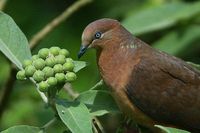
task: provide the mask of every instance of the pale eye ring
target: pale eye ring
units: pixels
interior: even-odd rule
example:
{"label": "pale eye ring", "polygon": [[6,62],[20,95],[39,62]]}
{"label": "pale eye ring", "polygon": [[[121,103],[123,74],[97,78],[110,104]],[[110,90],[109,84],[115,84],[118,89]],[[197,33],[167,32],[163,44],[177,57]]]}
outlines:
{"label": "pale eye ring", "polygon": [[95,39],[97,39],[101,38],[102,33],[100,32],[96,32],[95,35]]}

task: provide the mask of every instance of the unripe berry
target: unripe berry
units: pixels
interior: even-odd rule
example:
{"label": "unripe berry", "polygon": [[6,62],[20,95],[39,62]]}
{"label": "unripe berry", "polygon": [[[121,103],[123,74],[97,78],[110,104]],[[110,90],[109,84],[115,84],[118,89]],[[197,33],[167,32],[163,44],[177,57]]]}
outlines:
{"label": "unripe berry", "polygon": [[60,55],[64,55],[65,57],[69,57],[70,54],[68,50],[64,49],[61,49],[59,52]]}
{"label": "unripe berry", "polygon": [[47,66],[42,70],[44,73],[46,78],[54,76],[54,72],[53,68]]}
{"label": "unripe berry", "polygon": [[63,69],[65,72],[69,71],[73,71],[74,67],[74,63],[70,61],[69,61],[64,64],[63,65]]}
{"label": "unripe berry", "polygon": [[77,77],[75,73],[73,72],[69,72],[67,73],[66,73],[65,77],[68,82],[71,82],[77,79]]}
{"label": "unripe berry", "polygon": [[45,61],[43,59],[39,58],[40,59],[35,59],[37,60],[33,61],[33,66],[34,64],[35,68],[40,70],[44,68],[45,66]]}
{"label": "unripe berry", "polygon": [[39,90],[42,92],[47,92],[49,87],[49,84],[43,81],[39,83]]}
{"label": "unripe berry", "polygon": [[51,56],[52,57],[48,57],[45,61],[46,65],[50,67],[53,67],[56,63],[56,62],[55,58]]}
{"label": "unripe berry", "polygon": [[55,73],[59,73],[63,72],[63,66],[60,64],[56,64],[53,68],[53,69]]}
{"label": "unripe berry", "polygon": [[36,70],[36,68],[34,66],[30,65],[26,67],[25,70],[25,75],[28,77],[32,77]]}
{"label": "unripe berry", "polygon": [[49,53],[49,49],[47,48],[43,48],[41,49],[40,49],[38,53],[39,57],[44,58],[42,59],[46,59],[48,57]]}
{"label": "unripe berry", "polygon": [[71,58],[66,58],[66,62],[73,62],[73,59]]}
{"label": "unripe berry", "polygon": [[50,77],[47,79],[47,83],[51,86],[55,86],[57,83],[57,79],[54,77]]}
{"label": "unripe berry", "polygon": [[32,60],[24,60],[23,65],[22,64],[23,68],[25,68],[30,65],[32,64]]}
{"label": "unripe berry", "polygon": [[37,70],[33,75],[33,79],[37,82],[40,82],[44,80],[45,79],[45,75],[44,74],[41,70]]}
{"label": "unripe berry", "polygon": [[63,55],[57,55],[55,58],[57,64],[64,64],[65,62],[65,56]]}
{"label": "unripe berry", "polygon": [[56,72],[55,77],[59,83],[65,82],[65,74],[63,73],[57,73]]}
{"label": "unripe berry", "polygon": [[17,72],[16,78],[19,80],[25,80],[26,79],[25,72],[24,70],[21,70]]}
{"label": "unripe berry", "polygon": [[33,61],[39,58],[39,56],[37,55],[33,55],[31,58],[32,62]]}
{"label": "unripe berry", "polygon": [[51,47],[49,50],[51,51],[49,52],[55,56],[59,54],[59,52],[60,48],[58,47]]}

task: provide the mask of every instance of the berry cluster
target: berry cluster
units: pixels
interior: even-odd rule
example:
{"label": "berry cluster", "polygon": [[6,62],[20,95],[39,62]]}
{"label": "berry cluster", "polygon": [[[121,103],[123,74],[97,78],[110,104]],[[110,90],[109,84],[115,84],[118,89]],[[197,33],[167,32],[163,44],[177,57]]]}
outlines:
{"label": "berry cluster", "polygon": [[25,60],[23,63],[23,67],[24,69],[19,71],[16,76],[18,80],[24,80],[28,78],[33,78],[36,83],[38,83],[40,91],[45,92],[49,89],[48,88],[54,87],[57,85],[64,85],[64,83],[73,81],[77,78],[75,73],[73,72],[74,66],[73,60],[69,57],[69,52],[65,49],[61,49],[58,47],[51,47],[50,49],[46,48],[42,48],[38,53],[37,55],[33,55],[31,59],[29,60]]}

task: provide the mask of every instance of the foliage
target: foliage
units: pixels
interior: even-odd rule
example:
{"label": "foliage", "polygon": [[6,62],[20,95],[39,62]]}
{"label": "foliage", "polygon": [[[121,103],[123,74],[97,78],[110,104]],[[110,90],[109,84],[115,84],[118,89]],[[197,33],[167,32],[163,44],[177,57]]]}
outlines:
{"label": "foliage", "polygon": [[88,107],[90,111],[93,116],[101,116],[108,113],[119,113],[119,110],[114,101],[110,96],[109,92],[100,90],[88,90],[90,91],[86,91],[80,94],[78,98],[76,100],[81,102],[85,104],[86,104],[87,108]]}
{"label": "foliage", "polygon": [[1,29],[0,36],[0,50],[14,63],[17,67],[21,69],[22,68],[21,64],[25,59],[29,59],[31,56],[31,55],[28,42],[25,36],[24,35],[15,23],[11,17],[7,15],[2,12],[0,12],[0,19],[1,23],[0,28]]}
{"label": "foliage", "polygon": [[62,100],[63,101],[59,100],[56,103],[56,108],[61,119],[66,125],[73,133],[92,133],[92,122],[90,114],[88,109],[85,104],[77,102],[70,102]]}
{"label": "foliage", "polygon": [[2,133],[42,133],[41,129],[37,127],[28,126],[24,125],[19,125],[21,126],[16,126],[9,128],[8,129],[1,132]]}
{"label": "foliage", "polygon": [[137,35],[162,29],[172,26],[176,24],[180,21],[188,21],[188,19],[190,19],[196,16],[200,11],[200,2],[192,3],[185,3],[179,2],[175,2],[173,3],[169,3],[152,7],[145,10],[141,11],[136,14],[131,15],[125,19],[124,19],[123,23],[125,27],[131,31],[133,33]]}
{"label": "foliage", "polygon": [[[134,34],[138,36],[156,48],[174,55],[178,56],[183,59],[189,61],[188,64],[199,69],[200,60],[199,56],[200,46],[198,43],[200,39],[200,29],[199,25],[200,21],[200,2],[196,0],[192,2],[181,0],[174,0],[170,1],[164,0],[145,0],[141,1],[131,0],[118,1],[112,0],[108,1],[104,0],[96,0],[96,1],[79,10],[76,14],[70,18],[42,40],[32,51],[34,54],[41,48],[56,45],[62,48],[66,48],[70,51],[72,58],[77,59],[76,56],[79,49],[80,39],[81,33],[84,27],[90,22],[95,19],[106,17],[116,18],[121,21],[124,26]],[[79,94],[74,96],[68,94],[63,90],[56,94],[56,100],[49,97],[49,104],[45,103],[45,108],[39,96],[32,83],[24,82],[13,82],[14,89],[10,98],[9,105],[4,107],[6,109],[0,120],[0,130],[2,133],[33,132],[41,133],[45,132],[58,132],[89,133],[98,130],[92,125],[94,118],[99,117],[101,124],[105,122],[106,118],[109,114],[118,113],[118,118],[121,115],[119,110],[111,96],[101,81],[96,86],[91,88],[99,79],[94,53],[91,52],[82,59],[88,62],[80,61],[74,61],[75,65],[74,72],[78,73],[78,80],[71,84]],[[28,1],[23,0],[22,2],[9,1],[4,11],[7,13],[0,12],[0,51],[4,54],[0,54],[1,69],[0,72],[0,87],[4,88],[5,83],[9,74],[8,70],[12,67],[5,58],[7,57],[18,69],[22,69],[22,62],[26,59],[31,59],[31,50],[29,48],[28,40],[41,28],[53,18],[63,11],[66,6],[70,6],[72,3],[64,0],[58,1],[52,1],[48,3],[44,1],[36,1],[32,0]],[[187,133],[187,131],[155,125],[167,133]],[[113,132],[119,127],[113,121],[112,125],[106,125],[105,129],[107,133],[114,127]],[[48,121],[55,117],[56,120],[61,121],[60,127],[55,125],[56,121]],[[0,94],[3,94],[4,90],[0,88]],[[27,126],[29,125],[37,125],[38,127]],[[31,10],[24,11],[27,7]],[[84,14],[90,14],[88,17]],[[42,97],[45,95],[39,93]],[[20,126],[12,126],[18,124]],[[51,131],[47,128],[53,129]]]}

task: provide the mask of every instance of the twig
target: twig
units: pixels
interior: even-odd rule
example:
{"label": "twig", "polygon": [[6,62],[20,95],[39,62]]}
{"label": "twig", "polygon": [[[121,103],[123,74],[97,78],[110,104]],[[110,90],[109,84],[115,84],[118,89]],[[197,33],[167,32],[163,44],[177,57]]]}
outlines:
{"label": "twig", "polygon": [[[71,15],[80,8],[85,5],[92,1],[93,0],[80,0],[76,2],[68,8],[61,14],[57,17],[55,18],[42,29],[32,37],[33,38],[29,41],[30,43],[30,47],[31,49],[35,47],[39,42],[40,41],[49,33],[60,24]],[[39,91],[38,86],[36,87],[38,88],[36,88],[41,97],[45,103],[48,103],[48,99],[45,94]],[[72,91],[69,90],[69,92],[71,92],[71,97],[73,92]],[[77,97],[77,95],[72,95],[75,97]],[[34,82],[33,79],[32,81]]]}
{"label": "twig", "polygon": [[46,130],[57,122],[57,118],[55,117],[47,123],[42,127],[42,129],[45,133]]}
{"label": "twig", "polygon": [[78,97],[79,95],[79,93],[75,92],[72,87],[71,84],[66,83],[63,88],[69,95],[69,97],[70,95],[72,99],[74,99]]}
{"label": "twig", "polygon": [[3,10],[5,7],[7,0],[0,0],[0,11],[4,11]]}
{"label": "twig", "polygon": [[[87,4],[93,0],[80,0],[76,2],[73,5],[68,8],[60,15],[54,19],[48,24],[40,31],[35,35],[33,37],[30,41],[30,47],[33,48],[37,45],[40,40],[42,39],[56,27],[62,22],[66,19],[76,11],[83,6]],[[2,98],[0,102],[0,118],[3,118],[1,117],[8,103],[10,95],[12,92],[14,83],[16,80],[15,76],[17,71],[15,68],[11,68],[11,72],[10,73],[9,78],[6,83],[5,87],[4,91],[5,90],[2,96]],[[7,0],[0,0],[0,10],[4,10],[3,9],[5,6]],[[39,93],[44,102],[47,103],[48,101],[47,97],[37,89],[37,90]]]}
{"label": "twig", "polygon": [[103,85],[103,83],[104,83],[102,79],[100,81],[93,86],[90,90],[93,90]]}
{"label": "twig", "polygon": [[36,91],[37,90],[39,94],[45,103],[48,103],[48,99],[45,94],[40,91],[37,85]]}
{"label": "twig", "polygon": [[10,71],[10,74],[8,79],[5,85],[4,91],[5,90],[3,94],[2,93],[2,97],[0,103],[0,118],[3,118],[1,117],[9,101],[9,99],[13,89],[14,83],[16,80],[15,76],[17,71],[16,69],[12,67]]}
{"label": "twig", "polygon": [[42,92],[39,90],[39,87],[33,79],[31,77],[31,81],[36,85],[36,89],[39,94],[44,102],[47,104],[48,103],[48,99],[46,95]]}
{"label": "twig", "polygon": [[[60,24],[72,14],[80,8],[85,5],[92,1],[93,0],[80,0],[76,2],[68,8],[61,14],[57,17],[55,18],[49,23],[41,30],[36,34],[34,35],[30,41],[30,47],[31,49],[35,47],[39,42],[40,41],[49,33]],[[48,98],[44,95],[46,94],[39,92],[38,87],[36,88],[41,97],[45,103],[48,103]],[[68,90],[67,90],[70,95],[74,98],[78,96],[72,89]],[[65,87],[66,89],[70,87]],[[33,79],[32,81],[34,82]]]}
{"label": "twig", "polygon": [[69,17],[76,11],[83,6],[87,4],[93,0],[79,0],[76,2],[68,8],[61,14],[55,18],[49,23],[41,30],[33,36],[31,40],[30,41],[30,47],[31,49],[35,47],[38,43],[40,41],[49,33],[56,27],[60,24],[66,19]]}
{"label": "twig", "polygon": [[93,132],[96,133],[98,133],[98,130],[96,128],[94,123],[92,123]]}
{"label": "twig", "polygon": [[[78,97],[79,95],[79,93],[75,92],[72,87],[71,84],[66,83],[63,88],[69,95],[70,97],[71,95],[72,99],[74,99]],[[102,79],[94,85],[90,90],[96,89],[97,88],[103,85],[103,83],[104,83]]]}
{"label": "twig", "polygon": [[95,121],[101,132],[101,133],[105,133],[105,131],[103,127],[97,117],[93,117],[93,118]]}

